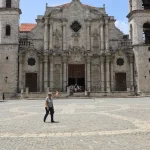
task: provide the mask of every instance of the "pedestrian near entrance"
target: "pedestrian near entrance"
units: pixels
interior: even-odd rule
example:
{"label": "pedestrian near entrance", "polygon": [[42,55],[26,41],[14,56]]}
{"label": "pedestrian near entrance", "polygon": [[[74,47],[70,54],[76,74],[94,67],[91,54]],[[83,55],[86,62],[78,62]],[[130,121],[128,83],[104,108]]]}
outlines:
{"label": "pedestrian near entrance", "polygon": [[49,91],[48,96],[46,99],[45,103],[45,107],[46,113],[43,120],[45,122],[48,115],[50,112],[51,118],[51,123],[52,123],[56,122],[54,120],[54,109],[53,102],[52,93],[50,92]]}
{"label": "pedestrian near entrance", "polygon": [[2,99],[5,100],[5,95],[6,94],[2,93]]}

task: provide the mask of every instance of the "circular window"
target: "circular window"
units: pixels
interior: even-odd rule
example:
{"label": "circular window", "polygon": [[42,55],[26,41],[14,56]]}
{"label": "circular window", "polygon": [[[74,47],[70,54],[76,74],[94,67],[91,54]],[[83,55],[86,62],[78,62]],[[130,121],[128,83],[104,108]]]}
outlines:
{"label": "circular window", "polygon": [[71,27],[71,28],[74,32],[78,32],[81,28],[81,25],[77,22],[79,21],[74,21],[70,27]]}
{"label": "circular window", "polygon": [[117,65],[119,66],[123,66],[124,64],[124,60],[122,58],[118,58],[120,59],[117,59]]}
{"label": "circular window", "polygon": [[29,58],[28,61],[28,65],[33,66],[34,66],[36,62],[34,58]]}

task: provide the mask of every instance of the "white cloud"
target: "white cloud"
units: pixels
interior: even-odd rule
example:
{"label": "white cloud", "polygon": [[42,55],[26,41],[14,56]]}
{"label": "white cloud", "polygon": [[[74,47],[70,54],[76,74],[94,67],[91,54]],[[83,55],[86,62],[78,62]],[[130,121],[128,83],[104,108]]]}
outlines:
{"label": "white cloud", "polygon": [[125,34],[129,34],[129,32],[128,23],[125,21],[119,21],[118,19],[115,23],[116,27],[117,27]]}

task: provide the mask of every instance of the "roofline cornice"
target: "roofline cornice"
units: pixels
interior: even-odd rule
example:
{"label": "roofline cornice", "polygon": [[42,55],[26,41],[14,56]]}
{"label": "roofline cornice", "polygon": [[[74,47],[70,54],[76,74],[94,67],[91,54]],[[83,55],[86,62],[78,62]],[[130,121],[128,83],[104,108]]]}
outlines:
{"label": "roofline cornice", "polygon": [[127,18],[131,18],[133,14],[140,13],[148,13],[149,15],[150,11],[150,10],[133,10],[135,11],[131,11],[127,16]]}
{"label": "roofline cornice", "polygon": [[0,8],[0,11],[16,11],[20,14],[22,14],[22,13],[21,9],[17,8]]}

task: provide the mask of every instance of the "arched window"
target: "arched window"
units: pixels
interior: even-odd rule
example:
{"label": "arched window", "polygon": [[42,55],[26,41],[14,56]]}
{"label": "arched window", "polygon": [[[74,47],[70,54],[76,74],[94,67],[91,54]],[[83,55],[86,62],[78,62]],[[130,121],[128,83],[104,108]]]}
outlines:
{"label": "arched window", "polygon": [[11,34],[11,29],[10,25],[7,25],[6,28],[6,36],[10,36]]}
{"label": "arched window", "polygon": [[6,0],[6,8],[11,8],[11,0]]}
{"label": "arched window", "polygon": [[145,44],[150,44],[150,23],[145,23],[143,26],[143,39]]}
{"label": "arched window", "polygon": [[150,9],[150,0],[142,0],[142,5],[144,9]]}

